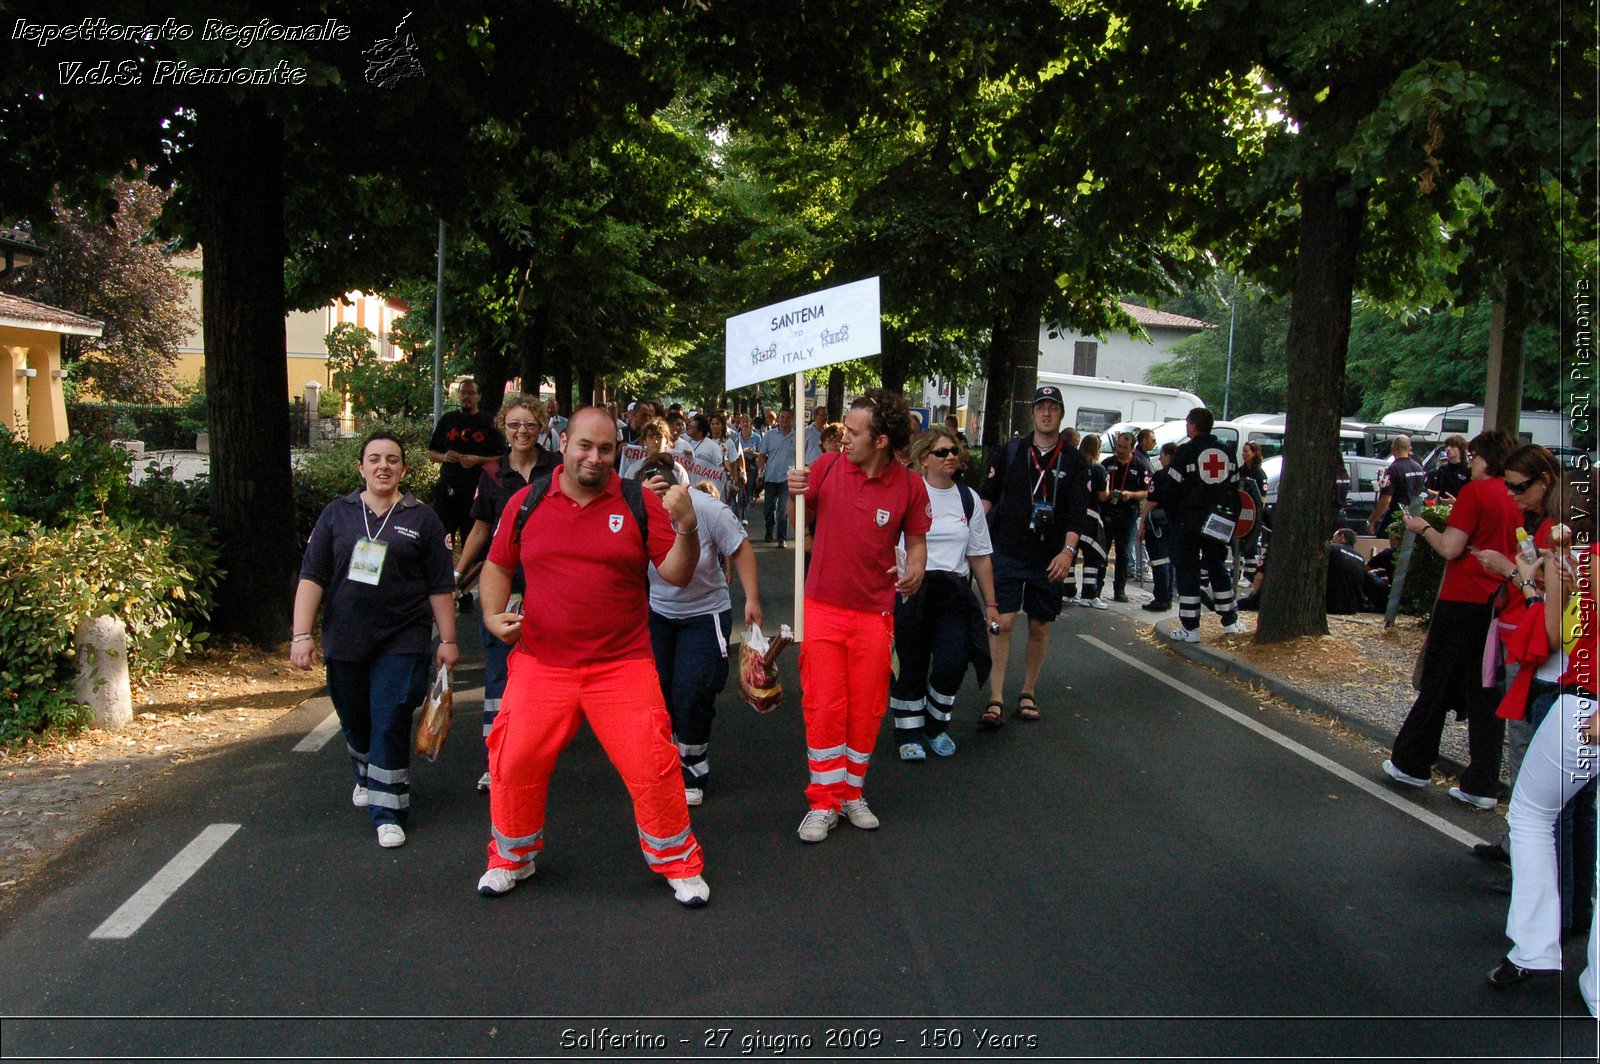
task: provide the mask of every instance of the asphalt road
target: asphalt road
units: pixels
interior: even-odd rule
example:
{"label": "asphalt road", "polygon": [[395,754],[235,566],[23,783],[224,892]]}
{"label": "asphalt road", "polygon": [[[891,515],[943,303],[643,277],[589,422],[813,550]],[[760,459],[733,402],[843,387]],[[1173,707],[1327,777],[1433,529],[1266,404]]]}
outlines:
{"label": "asphalt road", "polygon": [[[1255,1057],[1594,1058],[1596,1030],[1575,989],[1583,943],[1568,941],[1568,977],[1506,994],[1482,981],[1504,951],[1505,899],[1486,890],[1493,873],[1470,857],[1469,843],[1498,830],[1499,819],[1392,791],[1371,748],[1260,704],[1245,690],[1145,643],[1128,616],[1072,609],[1057,626],[1040,696],[1045,720],[979,733],[974,722],[984,699],[970,680],[959,701],[955,758],[900,764],[886,723],[866,791],[884,826],[873,834],[842,825],[820,846],[797,841],[806,773],[794,656],[788,657],[785,704],[763,717],[725,691],[712,747],[713,787],[692,820],[706,853],[711,905],[684,911],[640,859],[627,794],[586,729],[564,756],[552,786],[546,848],[537,875],[500,900],[475,894],[487,842],[487,800],[473,788],[484,762],[478,731],[481,672],[462,670],[455,729],[438,764],[415,763],[409,844],[380,850],[364,812],[349,807],[346,759],[337,735],[312,754],[293,750],[331,711],[316,698],[249,742],[192,765],[119,811],[101,831],[19,891],[0,916],[0,1055],[8,1059],[344,1058],[349,1059],[673,1059],[689,1057]],[[127,938],[90,937],[179,855],[209,852]],[[764,587],[787,589],[790,554],[759,549]],[[768,595],[768,622],[788,612]]]}

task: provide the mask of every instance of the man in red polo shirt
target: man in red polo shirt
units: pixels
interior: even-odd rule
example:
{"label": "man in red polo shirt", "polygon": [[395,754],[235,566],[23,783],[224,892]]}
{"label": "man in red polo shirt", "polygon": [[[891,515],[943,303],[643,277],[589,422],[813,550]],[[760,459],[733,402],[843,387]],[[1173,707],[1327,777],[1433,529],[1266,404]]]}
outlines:
{"label": "man in red polo shirt", "polygon": [[[909,407],[900,397],[875,388],[854,402],[845,418],[841,453],[824,453],[813,468],[788,472],[790,494],[804,494],[815,537],[814,555],[806,583],[804,635],[800,661],[810,783],[806,791],[810,808],[797,831],[807,843],[822,842],[843,813],[855,827],[872,831],[880,824],[862,796],[866,772],[888,702],[895,594],[913,595],[922,583],[926,561],[926,535],[933,518],[925,483],[893,458],[896,452],[908,446],[914,424]],[[903,533],[906,541],[906,568],[899,574],[894,550]]]}
{"label": "man in red polo shirt", "polygon": [[[648,635],[648,567],[653,563],[664,581],[682,587],[691,579],[700,553],[695,513],[685,487],[673,486],[662,500],[647,490],[633,503],[613,470],[617,442],[614,422],[598,407],[578,410],[562,435],[563,463],[518,535],[515,523],[528,488],[512,496],[501,516],[479,583],[485,625],[506,643],[516,641],[501,709],[488,736],[492,835],[479,894],[501,896],[533,872],[542,846],[548,785],[558,756],[586,718],[632,796],[641,849],[650,868],[667,879],[680,903],[693,907],[706,904],[710,892],[701,874],[704,859],[690,828],[678,757]],[[513,570],[521,565],[528,589],[568,589],[579,593],[553,595],[526,616],[506,611]],[[643,507],[645,530],[635,516],[635,505]]]}

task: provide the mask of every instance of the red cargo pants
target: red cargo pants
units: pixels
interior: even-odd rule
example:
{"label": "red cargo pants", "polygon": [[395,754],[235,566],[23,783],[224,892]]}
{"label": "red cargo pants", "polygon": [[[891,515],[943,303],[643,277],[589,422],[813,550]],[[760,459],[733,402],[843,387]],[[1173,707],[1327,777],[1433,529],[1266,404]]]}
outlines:
{"label": "red cargo pants", "polygon": [[671,879],[700,874],[704,860],[690,826],[678,756],[653,659],[645,658],[606,662],[572,668],[547,666],[519,649],[510,654],[508,686],[488,738],[492,838],[488,847],[488,866],[515,870],[529,864],[542,849],[548,787],[558,756],[576,734],[580,721],[585,718],[625,783],[633,802],[641,850],[652,870]]}
{"label": "red cargo pants", "polygon": [[859,798],[887,704],[891,679],[890,656],[893,633],[893,614],[844,609],[807,598],[805,602],[805,624],[800,656],[803,713],[805,718],[810,781],[806,793],[810,808],[839,810],[842,802]]}

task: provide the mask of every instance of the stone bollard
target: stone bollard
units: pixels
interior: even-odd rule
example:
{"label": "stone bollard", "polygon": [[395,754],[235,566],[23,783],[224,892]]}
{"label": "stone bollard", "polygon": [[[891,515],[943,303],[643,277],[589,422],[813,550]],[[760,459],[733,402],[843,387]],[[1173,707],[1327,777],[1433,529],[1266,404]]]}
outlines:
{"label": "stone bollard", "polygon": [[125,623],[114,617],[102,616],[82,621],[75,633],[77,668],[75,691],[78,700],[92,708],[96,726],[114,730],[124,728],[132,720],[132,702],[127,656],[127,635]]}

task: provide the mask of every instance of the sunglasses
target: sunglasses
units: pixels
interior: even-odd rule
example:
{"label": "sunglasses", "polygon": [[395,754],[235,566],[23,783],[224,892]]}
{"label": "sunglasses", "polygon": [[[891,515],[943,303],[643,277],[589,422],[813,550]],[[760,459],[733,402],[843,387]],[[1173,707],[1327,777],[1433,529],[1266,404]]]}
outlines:
{"label": "sunglasses", "polygon": [[509,432],[530,431],[536,431],[541,427],[538,423],[529,421],[509,421],[504,425]]}
{"label": "sunglasses", "polygon": [[1530,479],[1515,483],[1509,480],[1505,481],[1508,491],[1513,494],[1519,495],[1538,482],[1538,478],[1530,478]]}
{"label": "sunglasses", "polygon": [[942,447],[929,450],[929,455],[941,459],[959,455],[962,450],[958,447]]}

